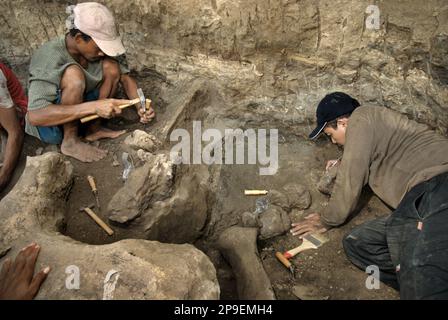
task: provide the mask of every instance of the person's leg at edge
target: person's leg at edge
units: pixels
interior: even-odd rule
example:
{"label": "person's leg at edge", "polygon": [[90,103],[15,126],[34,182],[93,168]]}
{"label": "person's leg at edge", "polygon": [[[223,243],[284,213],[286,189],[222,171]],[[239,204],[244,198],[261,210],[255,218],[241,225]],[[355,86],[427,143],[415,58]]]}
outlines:
{"label": "person's leg at edge", "polygon": [[399,286],[394,265],[391,260],[386,235],[386,223],[390,216],[386,216],[365,223],[355,228],[343,238],[343,244],[344,250],[349,260],[356,266],[365,272],[368,266],[377,266],[380,273],[380,281],[398,290]]}
{"label": "person's leg at edge", "polygon": [[[107,155],[107,151],[90,145],[81,141],[78,135],[78,120],[63,125],[64,136],[61,146],[61,152],[66,155],[74,158],[83,162],[88,162],[97,161],[103,158]],[[82,71],[77,65],[72,65],[67,67],[62,77],[60,86],[61,90],[61,105],[69,105],[78,104],[83,102],[83,96],[85,88],[85,79]]]}
{"label": "person's leg at edge", "polygon": [[[99,94],[98,99],[112,98],[115,96],[118,86],[121,74],[119,66],[117,62],[109,58],[105,58],[102,63],[103,73],[103,81],[99,90]],[[116,138],[120,136],[126,132],[126,130],[115,131],[101,126],[101,120],[97,120],[92,123],[87,130],[86,140],[91,141],[95,141],[104,138]]]}

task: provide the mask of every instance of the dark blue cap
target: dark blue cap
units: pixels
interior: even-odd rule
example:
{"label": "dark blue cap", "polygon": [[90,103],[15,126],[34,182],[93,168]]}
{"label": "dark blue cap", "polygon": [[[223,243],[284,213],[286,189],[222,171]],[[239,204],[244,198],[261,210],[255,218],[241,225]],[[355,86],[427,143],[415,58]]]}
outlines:
{"label": "dark blue cap", "polygon": [[360,105],[357,100],[344,93],[340,92],[335,92],[327,95],[321,100],[317,108],[316,114],[317,120],[317,127],[313,130],[309,136],[310,139],[315,139],[321,134],[328,122],[336,119],[341,116],[346,114],[350,114]]}

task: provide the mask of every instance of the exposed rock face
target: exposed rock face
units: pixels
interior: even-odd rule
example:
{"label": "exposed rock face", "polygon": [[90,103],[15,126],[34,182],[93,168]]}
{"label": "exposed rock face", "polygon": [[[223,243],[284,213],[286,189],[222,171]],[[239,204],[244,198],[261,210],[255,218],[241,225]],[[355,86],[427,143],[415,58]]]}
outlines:
{"label": "exposed rock face", "polygon": [[[142,167],[137,168],[132,171],[125,184],[115,195],[109,204],[108,209],[110,215],[109,220],[120,223],[127,223],[132,221],[148,208],[151,201],[156,201],[163,200],[169,197],[172,191],[172,187],[174,180],[174,174],[175,168],[173,163],[169,161],[166,155],[162,154],[146,157],[147,161]],[[151,155],[149,152],[147,155]]]}
{"label": "exposed rock face", "polygon": [[190,169],[183,175],[173,195],[165,201],[157,201],[148,209],[143,218],[142,225],[145,231],[146,239],[157,239],[164,242],[177,243],[192,242],[201,236],[207,219],[208,206],[207,205],[207,198],[208,190],[207,188],[208,174],[206,167],[196,171]]}
{"label": "exposed rock face", "polygon": [[283,191],[286,196],[288,200],[288,205],[289,211],[294,208],[300,210],[307,209],[311,204],[311,196],[308,190],[305,186],[298,184],[294,183],[290,183],[282,187]]}
{"label": "exposed rock face", "polygon": [[[190,83],[193,79],[202,78],[219,84],[232,102],[230,109],[222,111],[232,116],[238,112],[248,121],[257,121],[259,114],[266,114],[278,126],[282,125],[301,134],[308,131],[310,123],[314,121],[314,113],[317,102],[329,91],[342,90],[354,95],[363,104],[380,104],[400,111],[419,121],[425,122],[445,133],[448,126],[448,53],[448,10],[445,0],[411,1],[376,1],[379,11],[375,13],[367,10],[372,1],[364,0],[307,0],[295,1],[273,0],[268,1],[250,0],[241,1],[219,0],[136,0],[131,2],[123,0],[103,0],[114,13],[127,50],[130,67],[138,71],[151,69],[153,75],[164,79],[166,83]],[[34,50],[47,40],[64,34],[65,3],[59,2],[25,0],[1,1],[0,8],[5,22],[0,27],[2,37],[0,57],[15,66],[23,66],[17,71],[25,83],[27,72],[25,66]],[[378,13],[379,29],[370,29],[365,24]]]}
{"label": "exposed rock face", "polygon": [[244,300],[270,300],[275,299],[275,297],[270,281],[264,269],[259,257],[256,241],[258,232],[256,228],[251,228],[231,227],[223,232],[220,236],[217,245],[219,249],[231,266],[237,280],[238,298]]}
{"label": "exposed rock face", "polygon": [[338,169],[338,166],[333,166],[333,167],[326,171],[325,172],[322,176],[317,186],[318,190],[324,194],[329,195],[331,195],[336,178]]}
{"label": "exposed rock face", "polygon": [[[38,294],[37,299],[219,299],[220,290],[216,277],[215,268],[205,254],[188,244],[181,245],[165,244],[143,240],[126,240],[107,245],[97,246],[82,244],[60,234],[59,229],[63,221],[66,196],[70,189],[72,178],[72,167],[61,154],[47,153],[41,156],[28,158],[26,169],[17,185],[0,203],[0,249],[9,257],[14,257],[21,248],[33,241],[38,243],[42,248],[37,264],[37,268],[49,265],[52,269]],[[79,289],[67,289],[66,284],[72,280],[68,277],[74,272],[73,265],[79,270],[80,280]],[[112,274],[111,283],[104,284],[106,276]],[[13,248],[8,252],[9,247]]]}
{"label": "exposed rock face", "polygon": [[136,130],[128,136],[125,140],[124,143],[134,149],[137,150],[141,149],[145,151],[152,152],[159,146],[160,146],[160,143],[155,136],[144,131],[140,130]]}
{"label": "exposed rock face", "polygon": [[207,219],[208,208],[207,203],[209,174],[206,166],[200,167],[187,167],[182,173],[176,174],[176,167],[166,154],[152,154],[139,149],[137,153],[140,160],[144,162],[143,166],[134,169],[122,188],[118,190],[108,205],[109,221],[126,226],[130,238],[134,237],[165,242],[181,243],[194,241],[201,235]]}
{"label": "exposed rock face", "polygon": [[267,239],[283,234],[288,231],[291,227],[291,221],[287,213],[280,207],[273,205],[271,205],[266,211],[261,214],[259,218],[260,232],[259,238],[263,240],[263,239]]}
{"label": "exposed rock face", "polygon": [[[264,198],[257,199],[258,204],[255,212],[243,212],[241,216],[242,225],[245,227],[259,228],[259,239],[264,240],[283,234],[291,228],[291,220],[288,214],[293,210],[303,210],[308,208],[311,204],[311,197],[310,193],[306,187],[302,185],[294,183],[289,183],[283,186],[281,191],[275,190],[270,190],[268,195]],[[265,202],[266,204],[266,208],[257,208]]]}

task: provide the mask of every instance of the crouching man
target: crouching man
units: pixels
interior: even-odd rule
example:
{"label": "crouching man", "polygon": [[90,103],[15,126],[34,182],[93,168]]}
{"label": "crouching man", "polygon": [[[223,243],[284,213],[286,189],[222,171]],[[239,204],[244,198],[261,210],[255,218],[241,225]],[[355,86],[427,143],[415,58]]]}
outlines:
{"label": "crouching man", "polygon": [[341,225],[355,209],[363,187],[368,184],[376,195],[395,210],[391,215],[367,222],[355,228],[343,240],[344,249],[350,261],[363,270],[372,265],[379,268],[381,281],[400,290],[401,299],[448,299],[448,139],[425,126],[410,120],[405,116],[383,107],[359,106],[358,101],[343,93],[337,92],[327,95],[319,104],[317,110],[317,127],[310,135],[310,139],[316,139],[323,131],[334,143],[345,147],[331,198],[328,206],[322,214],[315,213],[308,216],[304,222],[293,224],[292,234],[302,236],[315,232],[324,232],[329,229]]}
{"label": "crouching man", "polygon": [[[34,53],[30,66],[29,91],[29,112],[27,116],[26,132],[49,144],[61,144],[61,153],[85,162],[97,161],[105,157],[108,151],[89,145],[81,140],[78,133],[79,119],[89,115],[95,114],[102,118],[110,118],[120,114],[122,110],[117,106],[130,102],[126,100],[112,99],[117,91],[118,84],[121,83],[128,98],[133,99],[138,98],[137,85],[134,79],[129,76],[129,70],[123,57],[125,50],[117,32],[113,16],[105,6],[94,2],[88,2],[69,7],[73,11],[68,20],[69,31],[65,36],[46,43]],[[116,138],[126,131],[113,131],[101,126],[99,119],[85,127],[85,139],[90,142],[103,138]],[[154,116],[154,110],[149,108],[145,113],[137,107],[141,123],[148,123]]]}

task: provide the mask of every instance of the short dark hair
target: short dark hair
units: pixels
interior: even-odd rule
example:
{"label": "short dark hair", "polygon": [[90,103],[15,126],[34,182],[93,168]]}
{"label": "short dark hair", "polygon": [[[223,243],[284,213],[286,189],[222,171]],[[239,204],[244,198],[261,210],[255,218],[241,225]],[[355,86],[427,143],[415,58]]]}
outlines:
{"label": "short dark hair", "polygon": [[91,39],[92,38],[88,35],[84,33],[78,29],[74,28],[75,29],[70,29],[69,32],[70,36],[75,37],[79,32],[81,35],[82,39],[86,42],[90,41]]}
{"label": "short dark hair", "polygon": [[336,130],[337,128],[337,124],[338,120],[345,118],[349,118],[351,115],[351,113],[346,113],[348,114],[345,114],[336,118],[337,119],[331,120],[333,121],[328,122],[326,126],[328,126]]}

